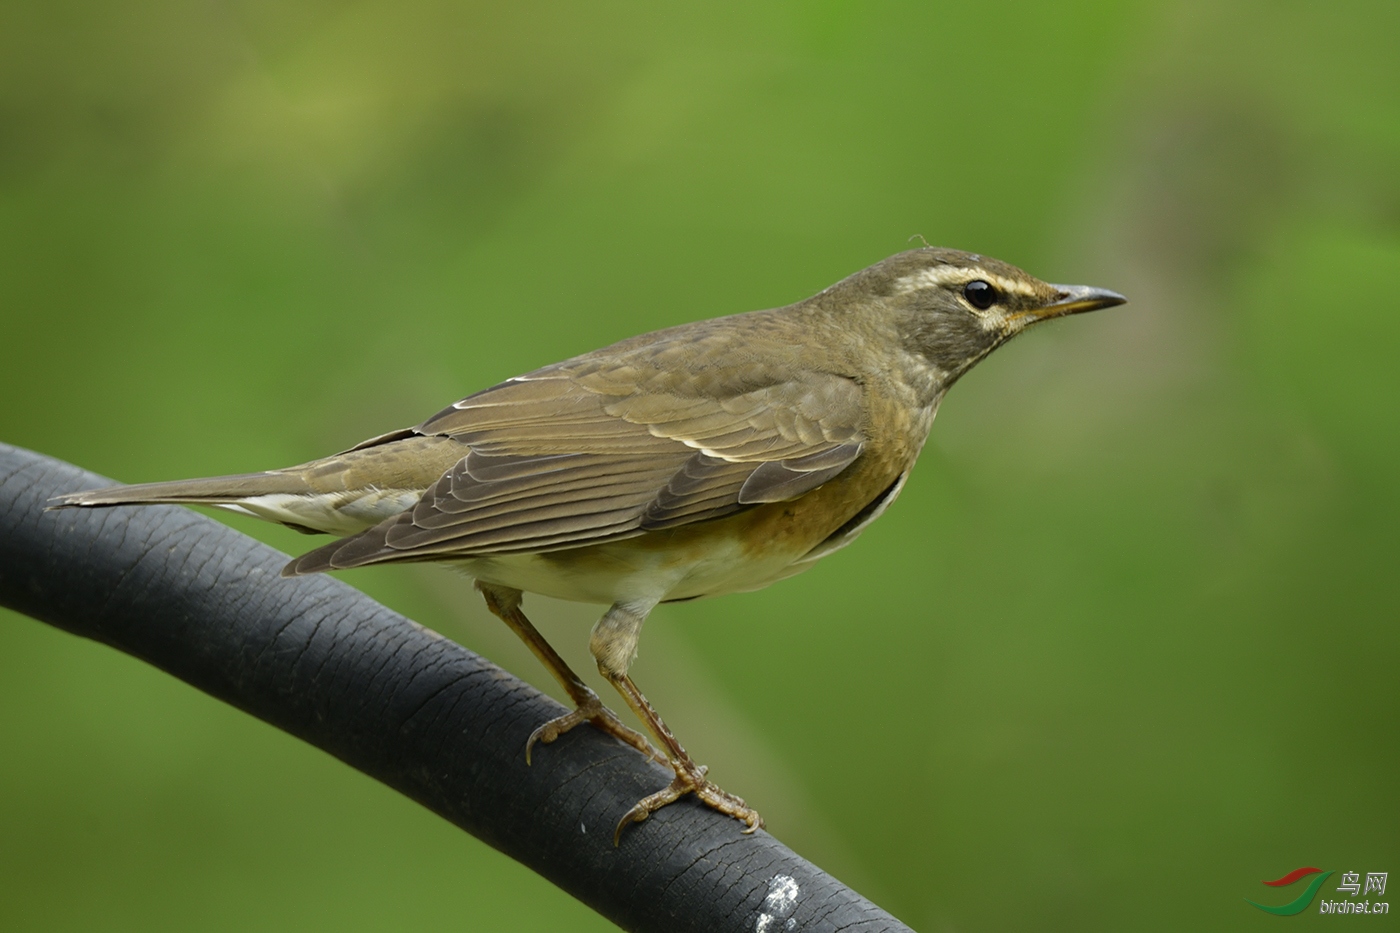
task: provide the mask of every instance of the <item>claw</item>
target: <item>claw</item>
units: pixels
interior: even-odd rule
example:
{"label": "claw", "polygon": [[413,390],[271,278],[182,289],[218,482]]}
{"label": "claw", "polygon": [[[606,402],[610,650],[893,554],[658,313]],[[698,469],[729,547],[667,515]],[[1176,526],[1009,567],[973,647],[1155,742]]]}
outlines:
{"label": "claw", "polygon": [[584,721],[590,721],[591,717],[580,708],[572,711],[564,715],[547,721],[535,729],[528,738],[525,749],[525,758],[527,766],[532,765],[532,749],[537,742],[550,743]]}
{"label": "claw", "polygon": [[574,710],[544,723],[535,729],[527,740],[525,754],[527,766],[531,764],[533,747],[536,743],[549,744],[581,723],[588,722],[608,734],[612,735],[658,763],[669,765],[668,759],[652,746],[645,736],[625,725],[616,714],[601,703],[595,693],[588,697]]}
{"label": "claw", "polygon": [[758,812],[747,805],[743,799],[727,792],[705,779],[707,768],[703,766],[692,766],[693,770],[672,761],[672,766],[676,768],[676,776],[667,787],[642,799],[624,814],[614,830],[614,847],[620,846],[621,833],[628,824],[643,822],[654,812],[690,793],[694,793],[699,800],[714,809],[746,824],[743,834],[750,834],[763,827],[764,821]]}

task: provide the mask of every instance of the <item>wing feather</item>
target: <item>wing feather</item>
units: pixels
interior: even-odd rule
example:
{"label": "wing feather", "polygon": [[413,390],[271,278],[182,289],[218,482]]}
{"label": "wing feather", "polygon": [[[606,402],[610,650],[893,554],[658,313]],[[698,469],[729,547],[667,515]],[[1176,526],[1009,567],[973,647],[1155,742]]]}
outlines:
{"label": "wing feather", "polygon": [[855,460],[861,450],[859,444],[845,444],[807,456],[763,463],[746,477],[736,499],[744,505],[788,500],[826,482],[841,472]]}
{"label": "wing feather", "polygon": [[[432,485],[412,509],[357,536],[305,555],[289,572],[307,572],[392,560],[414,560],[449,554],[464,557],[573,547],[721,517],[753,505],[796,498],[832,479],[858,459],[864,443],[860,384],[852,378],[776,362],[758,366],[743,339],[703,332],[697,324],[689,353],[678,352],[675,330],[650,344],[643,338],[513,379],[457,402],[413,430],[413,436],[445,436],[468,446],[471,451]],[[390,444],[405,436],[397,432],[383,439]]]}

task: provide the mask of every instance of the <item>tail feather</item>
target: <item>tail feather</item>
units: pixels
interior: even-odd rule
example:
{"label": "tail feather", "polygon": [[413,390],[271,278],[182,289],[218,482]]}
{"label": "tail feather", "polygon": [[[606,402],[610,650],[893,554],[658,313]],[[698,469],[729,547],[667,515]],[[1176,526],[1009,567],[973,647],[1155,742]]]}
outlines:
{"label": "tail feather", "polygon": [[47,508],[96,507],[143,504],[225,504],[265,495],[307,495],[315,492],[305,478],[294,473],[273,471],[261,473],[243,474],[188,480],[125,485],[68,494],[51,499]]}
{"label": "tail feather", "polygon": [[397,432],[343,453],[297,466],[265,472],[123,486],[72,493],[49,500],[48,509],[108,507],[127,505],[170,504],[206,505],[247,514],[304,532],[353,536],[413,507],[423,493],[468,452],[468,446],[451,438]]}

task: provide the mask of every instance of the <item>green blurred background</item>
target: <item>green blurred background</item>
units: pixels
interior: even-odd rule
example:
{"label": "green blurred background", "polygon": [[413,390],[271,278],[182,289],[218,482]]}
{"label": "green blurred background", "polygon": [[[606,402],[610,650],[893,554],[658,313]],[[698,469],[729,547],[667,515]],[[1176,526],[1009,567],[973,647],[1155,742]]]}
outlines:
{"label": "green blurred background", "polygon": [[[256,470],[309,459],[410,423],[489,383],[644,330],[797,300],[899,249],[913,235],[1009,260],[1044,278],[1117,288],[1131,305],[1037,330],[996,354],[951,393],[905,496],[856,546],[765,592],[660,608],[649,623],[634,673],[701,762],[766,814],[771,831],[920,930],[1248,930],[1331,919],[1268,917],[1242,901],[1284,902],[1296,891],[1259,885],[1296,867],[1400,872],[1400,705],[1397,701],[1400,395],[1400,4],[1377,2],[823,2],[689,6],[647,3],[9,0],[0,19],[0,437],[130,482]],[[116,652],[5,613],[0,638],[0,930],[603,930],[610,926],[518,865],[335,761]],[[432,567],[358,570],[347,580],[549,690],[554,686],[453,572]],[[540,626],[583,671],[592,608],[534,600]],[[236,516],[235,526],[291,552],[316,542]]]}

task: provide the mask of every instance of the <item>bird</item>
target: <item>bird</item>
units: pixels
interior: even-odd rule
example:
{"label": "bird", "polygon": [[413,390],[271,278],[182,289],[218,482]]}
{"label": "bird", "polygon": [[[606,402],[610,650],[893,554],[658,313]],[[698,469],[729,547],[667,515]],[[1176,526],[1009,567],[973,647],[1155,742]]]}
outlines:
{"label": "bird", "polygon": [[[1005,262],[973,253],[927,245],[891,256],[791,305],[671,326],[528,372],[460,399],[414,427],[384,433],[324,459],[260,473],[111,487],[57,497],[49,508],[176,503],[218,506],[336,539],[289,562],[284,577],[385,563],[441,561],[465,570],[491,610],[518,635],[560,684],[575,708],[536,727],[523,755],[588,722],[671,768],[673,780],[623,813],[612,838],[618,845],[624,828],[687,795],[742,822],[748,834],[764,825],[756,809],[712,782],[672,733],[629,674],[644,622],[658,604],[753,590],[803,571],[856,539],[898,497],[929,435],[938,407],[953,384],[992,351],[1036,323],[1125,303],[1126,297],[1103,288],[1048,284]],[[660,745],[625,724],[565,662],[521,610],[524,592],[608,607],[591,629],[588,647],[599,670]]]}

